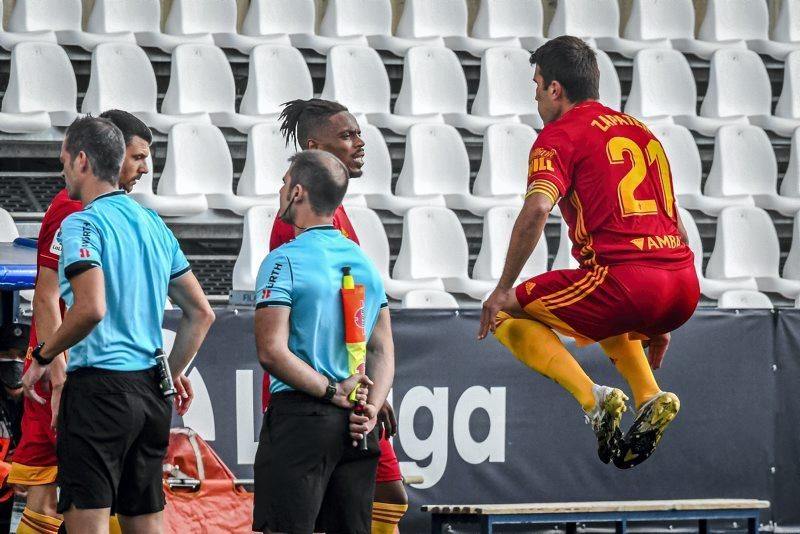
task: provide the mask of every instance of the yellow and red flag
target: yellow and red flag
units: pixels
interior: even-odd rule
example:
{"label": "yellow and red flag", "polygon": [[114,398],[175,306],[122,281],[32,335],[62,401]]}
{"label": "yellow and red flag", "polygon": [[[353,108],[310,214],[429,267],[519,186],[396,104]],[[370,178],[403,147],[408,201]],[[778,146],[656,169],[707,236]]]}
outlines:
{"label": "yellow and red flag", "polygon": [[[344,267],[341,292],[342,296],[345,340],[348,357],[348,366],[350,374],[365,373],[366,345],[366,336],[364,315],[365,289],[363,285],[356,285],[353,277],[350,273],[351,267]],[[350,393],[350,401],[356,402],[356,389]]]}

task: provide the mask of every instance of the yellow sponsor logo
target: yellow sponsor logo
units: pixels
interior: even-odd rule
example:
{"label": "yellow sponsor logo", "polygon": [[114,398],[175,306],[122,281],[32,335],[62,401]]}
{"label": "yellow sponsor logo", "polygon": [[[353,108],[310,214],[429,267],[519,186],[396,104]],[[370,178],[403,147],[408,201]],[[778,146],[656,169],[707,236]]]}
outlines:
{"label": "yellow sponsor logo", "polygon": [[640,250],[658,250],[666,248],[671,249],[677,248],[683,245],[680,236],[670,235],[665,235],[661,236],[649,236],[633,239],[630,242]]}
{"label": "yellow sponsor logo", "polygon": [[532,292],[536,285],[534,282],[529,281],[525,283],[525,287],[526,293],[529,296]]}

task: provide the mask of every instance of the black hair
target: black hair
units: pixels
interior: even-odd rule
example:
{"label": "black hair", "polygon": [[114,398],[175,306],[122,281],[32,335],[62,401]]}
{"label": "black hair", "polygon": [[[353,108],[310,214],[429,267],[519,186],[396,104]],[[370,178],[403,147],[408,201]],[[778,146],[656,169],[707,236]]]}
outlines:
{"label": "black hair", "polygon": [[573,103],[577,103],[591,99],[599,99],[599,80],[600,76],[595,51],[584,41],[574,36],[561,36],[548,41],[531,54],[530,63],[538,66],[546,87],[555,80],[559,82],[564,89],[566,98]]}
{"label": "black hair", "polygon": [[313,211],[318,215],[332,215],[341,203],[346,193],[349,179],[349,174],[345,165],[334,155],[320,150],[305,150],[297,153],[288,159],[291,163],[289,173],[291,180],[291,186],[300,185],[308,192],[309,202]]}
{"label": "black hair", "polygon": [[110,121],[122,131],[126,147],[134,137],[139,137],[148,143],[148,145],[152,143],[152,133],[149,127],[142,121],[131,113],[122,110],[113,109],[102,112],[98,117],[104,118]]}
{"label": "black hair", "polygon": [[317,128],[326,124],[329,118],[338,113],[348,111],[348,108],[338,102],[315,98],[307,100],[299,99],[283,103],[284,107],[279,118],[282,122],[280,128],[286,142],[287,147],[292,140],[300,150],[305,150],[309,138]]}
{"label": "black hair", "polygon": [[116,186],[125,151],[124,137],[120,129],[107,119],[89,115],[75,119],[66,131],[64,145],[66,151],[74,158],[82,151],[86,154],[93,173],[97,178]]}

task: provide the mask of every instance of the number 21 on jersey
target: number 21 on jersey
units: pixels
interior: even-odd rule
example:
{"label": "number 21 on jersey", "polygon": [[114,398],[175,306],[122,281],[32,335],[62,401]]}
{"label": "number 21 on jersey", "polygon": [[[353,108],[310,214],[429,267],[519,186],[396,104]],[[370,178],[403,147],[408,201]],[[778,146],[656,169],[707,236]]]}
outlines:
{"label": "number 21 on jersey", "polygon": [[632,139],[624,137],[614,137],[608,141],[606,148],[610,164],[626,164],[625,153],[630,159],[631,168],[621,180],[618,186],[618,196],[623,217],[638,215],[653,215],[658,213],[658,204],[655,198],[645,199],[640,199],[635,196],[635,191],[647,177],[650,166],[656,163],[666,212],[669,217],[673,217],[674,198],[670,173],[666,155],[660,142],[655,139],[651,139],[644,150]]}

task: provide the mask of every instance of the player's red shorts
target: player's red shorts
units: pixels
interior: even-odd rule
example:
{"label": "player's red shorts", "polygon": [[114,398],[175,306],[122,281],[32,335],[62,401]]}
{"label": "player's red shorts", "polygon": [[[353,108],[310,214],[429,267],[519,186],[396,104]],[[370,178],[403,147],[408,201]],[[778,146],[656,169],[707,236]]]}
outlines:
{"label": "player's red shorts", "polygon": [[[46,400],[46,404],[39,404],[25,397],[24,402],[21,426],[22,435],[21,440],[14,452],[11,470],[7,481],[12,484],[35,485],[54,483],[56,479],[57,469],[57,462],[55,444],[56,437],[51,425],[52,416],[49,391],[45,391],[44,382],[39,382],[34,387],[37,394]],[[30,365],[31,359],[29,354],[25,363],[25,371]]]}
{"label": "player's red shorts", "polygon": [[679,327],[691,317],[699,300],[699,282],[693,265],[673,270],[637,265],[617,265],[590,269],[556,270],[536,276],[516,287],[516,296],[521,307],[532,317],[565,335],[575,338],[580,346],[629,332],[644,338],[669,332]]}
{"label": "player's red shorts", "polygon": [[[383,437],[379,440],[380,450],[380,454],[376,477],[376,482],[380,483],[385,482],[390,482],[402,480],[402,476],[399,468],[399,464],[391,443],[388,439]],[[262,388],[262,409],[266,411],[271,397],[269,389],[270,381],[270,377],[268,373],[264,373]]]}

